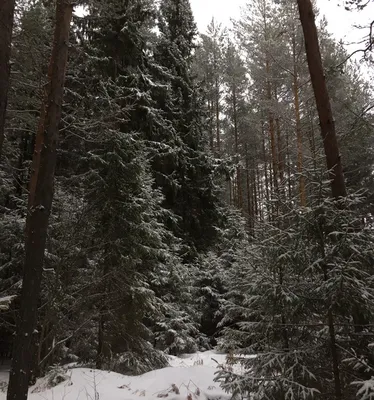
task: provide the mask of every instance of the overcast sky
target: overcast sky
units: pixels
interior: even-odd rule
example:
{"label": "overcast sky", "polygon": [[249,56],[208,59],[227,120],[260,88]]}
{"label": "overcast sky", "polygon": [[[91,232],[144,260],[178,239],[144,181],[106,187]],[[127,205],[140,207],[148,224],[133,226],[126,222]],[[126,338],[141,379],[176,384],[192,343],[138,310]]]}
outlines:
{"label": "overcast sky", "polygon": [[[328,22],[328,29],[337,39],[341,39],[345,42],[357,41],[363,38],[363,36],[368,34],[368,30],[360,30],[352,28],[354,24],[365,24],[370,22],[370,16],[374,16],[374,2],[363,11],[359,12],[355,11],[348,12],[342,7],[337,6],[343,0],[317,0],[317,4],[321,11],[326,17]],[[190,0],[197,24],[200,31],[203,32],[213,16],[217,21],[226,25],[230,25],[230,18],[237,18],[240,14],[240,7],[250,0]],[[358,45],[350,46],[349,50],[356,49]]]}

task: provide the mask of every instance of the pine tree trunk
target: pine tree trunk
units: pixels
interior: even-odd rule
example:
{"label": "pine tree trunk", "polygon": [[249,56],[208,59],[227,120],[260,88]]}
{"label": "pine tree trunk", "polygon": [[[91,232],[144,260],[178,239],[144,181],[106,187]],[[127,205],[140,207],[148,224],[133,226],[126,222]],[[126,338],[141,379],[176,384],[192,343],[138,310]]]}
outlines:
{"label": "pine tree trunk", "polygon": [[[29,186],[28,207],[30,210],[34,205],[34,203],[40,167],[41,156],[44,140],[45,121],[46,113],[47,101],[44,101],[41,108],[40,116],[37,133],[36,133],[34,150],[33,157],[31,165],[30,178]],[[48,74],[49,78],[48,87],[45,88],[44,98],[47,99],[49,94],[51,81],[51,76],[52,58],[51,61]],[[31,220],[27,220],[27,227],[26,232],[28,229],[28,223]]]}
{"label": "pine tree trunk", "polygon": [[14,18],[15,0],[1,0],[0,3],[0,160],[2,156],[3,147],[5,136],[5,121],[8,98],[8,94],[10,79],[10,63],[11,47],[13,23]]}
{"label": "pine tree trunk", "polygon": [[258,207],[259,209],[258,202],[258,198],[257,179],[257,172],[256,174],[257,166],[256,168],[253,162],[252,176],[253,194],[253,214],[256,220],[256,222],[259,215]]}
{"label": "pine tree trunk", "polygon": [[209,123],[210,127],[210,148],[213,153],[214,151],[214,138],[213,119],[213,106],[211,101],[209,99],[208,102],[208,112],[210,119]]}
{"label": "pine tree trunk", "polygon": [[263,150],[264,168],[265,186],[266,200],[268,203],[270,199],[269,192],[269,188],[268,169],[267,158],[266,149],[265,138],[263,126],[263,122],[262,125],[262,139],[263,137],[262,144]]}
{"label": "pine tree trunk", "polygon": [[48,96],[43,126],[44,140],[40,155],[40,162],[34,196],[33,206],[28,211],[27,219],[29,228],[27,232],[25,258],[21,299],[20,316],[8,388],[7,400],[27,400],[28,387],[33,353],[33,338],[36,327],[38,304],[40,294],[44,256],[47,235],[48,223],[53,197],[53,185],[56,160],[56,145],[58,133],[58,127],[60,120],[66,67],[67,63],[69,32],[73,8],[67,0],[58,0],[56,7],[56,19],[49,80]]}
{"label": "pine tree trunk", "polygon": [[241,187],[241,174],[239,162],[239,134],[238,130],[237,111],[236,89],[234,84],[232,88],[233,102],[233,112],[234,132],[235,150],[235,154],[237,166],[237,204],[238,208],[242,208]]}
{"label": "pine tree trunk", "polygon": [[[332,195],[335,198],[346,197],[346,190],[344,176],[340,157],[332,111],[330,100],[326,84],[318,40],[318,36],[312,4],[310,0],[297,0],[301,22],[303,30],[308,64],[319,118],[327,165],[330,174]],[[339,363],[339,359],[336,344],[336,340],[333,315],[329,306],[327,316],[330,340],[335,391],[335,400],[342,400],[342,387],[340,378]]]}
{"label": "pine tree trunk", "polygon": [[284,160],[282,152],[282,140],[280,124],[279,116],[277,116],[276,121],[277,142],[278,162],[279,179],[281,184],[283,184],[284,178]]}
{"label": "pine tree trunk", "polygon": [[262,182],[259,165],[257,162],[256,170],[257,194],[257,206],[258,214],[257,214],[260,219],[261,222],[265,221],[264,220],[263,209],[262,205],[263,199],[263,192],[261,182]]}
{"label": "pine tree trunk", "polygon": [[286,150],[287,168],[288,187],[288,199],[290,200],[292,197],[292,191],[291,172],[291,167],[289,143],[289,134],[287,130],[286,133]]}
{"label": "pine tree trunk", "polygon": [[217,151],[219,155],[221,151],[220,134],[220,120],[219,95],[220,95],[219,90],[219,84],[218,79],[216,76],[215,83],[215,101],[216,121],[216,133],[217,147]]}
{"label": "pine tree trunk", "polygon": [[303,30],[308,64],[318,112],[327,166],[330,173],[332,195],[334,198],[343,197],[347,194],[339,150],[330,100],[326,84],[318,40],[318,36],[312,4],[310,0],[298,0],[299,13]]}
{"label": "pine tree trunk", "polygon": [[272,92],[270,78],[270,65],[268,60],[266,60],[267,85],[267,99],[269,103],[268,110],[269,134],[270,141],[271,153],[272,178],[274,187],[277,192],[278,186],[278,160],[276,148],[275,135],[274,116],[274,112],[272,108]]}
{"label": "pine tree trunk", "polygon": [[295,35],[294,33],[292,39],[293,61],[293,83],[294,105],[296,125],[297,147],[297,168],[299,176],[299,189],[300,205],[304,208],[306,205],[305,180],[303,173],[303,156],[302,135],[301,126],[300,111],[299,92],[299,88],[298,71],[296,61],[296,42]]}
{"label": "pine tree trunk", "polygon": [[[272,162],[270,162],[268,163],[269,179],[269,185],[270,189],[269,194],[269,199],[273,199],[273,192],[274,188],[273,177],[274,177],[273,172],[273,166]],[[269,145],[271,145],[270,142]]]}
{"label": "pine tree trunk", "polygon": [[247,207],[249,227],[251,232],[253,231],[253,223],[254,217],[253,208],[253,197],[251,192],[252,192],[250,181],[249,160],[247,144],[245,144],[245,154],[246,172],[246,176],[247,196]]}

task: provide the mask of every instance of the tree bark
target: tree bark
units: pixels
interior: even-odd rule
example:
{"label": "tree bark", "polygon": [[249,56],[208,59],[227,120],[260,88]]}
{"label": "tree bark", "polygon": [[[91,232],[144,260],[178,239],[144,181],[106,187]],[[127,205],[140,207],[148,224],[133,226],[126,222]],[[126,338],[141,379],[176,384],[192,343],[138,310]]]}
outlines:
{"label": "tree bark", "polygon": [[241,174],[239,162],[239,135],[237,115],[237,107],[236,90],[235,83],[232,88],[233,102],[233,115],[234,131],[235,153],[235,157],[237,165],[236,177],[237,187],[237,207],[240,209],[242,206],[241,180]]}
{"label": "tree bark", "polygon": [[211,102],[209,98],[208,101],[208,114],[210,119],[209,123],[210,135],[209,139],[210,141],[210,148],[213,154],[214,152],[214,141],[213,122],[213,111],[212,113],[213,107]]}
{"label": "tree bark", "polygon": [[326,84],[318,39],[317,29],[315,23],[315,17],[311,1],[309,0],[297,0],[302,27],[303,29],[308,65],[319,117],[321,131],[326,159],[327,166],[330,175],[332,195],[334,198],[345,197],[347,193],[341,161],[330,100]]}
{"label": "tree bark", "polygon": [[284,158],[282,146],[282,137],[281,132],[280,121],[279,116],[277,116],[275,122],[276,122],[277,142],[278,162],[278,168],[280,184],[283,185],[284,181]]}
{"label": "tree bark", "polygon": [[15,4],[15,0],[1,0],[0,3],[0,57],[0,160],[2,156],[3,147],[5,136],[5,123],[10,77],[10,64],[11,46]]}
{"label": "tree bark", "polygon": [[33,339],[37,321],[37,312],[41,286],[44,256],[47,235],[48,223],[53,197],[53,185],[56,160],[56,145],[58,134],[58,127],[60,122],[66,67],[67,63],[69,31],[73,8],[72,4],[67,0],[58,0],[56,7],[56,18],[54,36],[49,75],[48,95],[46,100],[42,131],[44,136],[43,144],[40,154],[40,159],[32,205],[28,211],[26,245],[20,312],[20,319],[15,344],[7,395],[7,400],[26,400],[33,356],[32,350]]}
{"label": "tree bark", "polygon": [[268,168],[267,159],[266,148],[263,123],[262,121],[262,145],[264,164],[264,169],[265,185],[266,201],[269,202],[270,198],[269,191],[269,187]]}
{"label": "tree bark", "polygon": [[249,163],[249,159],[248,152],[247,144],[245,144],[245,153],[246,171],[246,175],[247,197],[247,201],[248,223],[251,234],[253,232],[254,218],[254,214],[253,209],[254,211],[253,198],[253,193],[250,181]]}
{"label": "tree bark", "polygon": [[256,218],[255,221],[257,221],[259,215],[258,208],[258,199],[257,180],[257,175],[258,165],[255,165],[255,163],[253,160],[252,174],[253,194],[253,208],[254,206],[253,213],[254,217]]}
{"label": "tree bark", "polygon": [[286,132],[286,152],[287,170],[288,190],[288,199],[291,199],[292,197],[292,191],[291,172],[291,161],[289,143],[289,134],[287,129]]}
{"label": "tree bark", "polygon": [[301,124],[300,111],[299,90],[299,86],[298,71],[296,61],[296,43],[295,32],[292,38],[293,62],[293,83],[294,105],[296,125],[297,147],[297,168],[299,176],[299,189],[300,205],[304,208],[306,205],[305,180],[303,173],[303,154],[302,137]]}
{"label": "tree bark", "polygon": [[[320,125],[327,165],[330,174],[332,195],[334,198],[345,197],[347,193],[345,183],[339,151],[332,111],[330,100],[326,84],[318,39],[317,29],[315,23],[315,17],[312,4],[310,0],[297,0],[302,27],[303,29],[308,65],[319,117]],[[339,358],[337,348],[333,314],[329,306],[327,316],[331,350],[335,392],[335,399],[340,400],[343,398],[339,367]]]}
{"label": "tree bark", "polygon": [[220,134],[220,105],[219,107],[220,101],[220,92],[218,78],[217,76],[215,79],[215,102],[216,122],[216,130],[217,150],[217,151],[219,155],[221,151]]}
{"label": "tree bark", "polygon": [[262,223],[264,220],[263,213],[263,209],[261,205],[263,202],[263,192],[261,182],[262,181],[260,171],[259,164],[257,163],[255,170],[255,183],[257,183],[256,194],[256,211],[257,209],[256,215]]}
{"label": "tree bark", "polygon": [[268,108],[269,133],[270,144],[271,150],[271,155],[272,163],[271,161],[272,171],[272,175],[274,187],[277,192],[278,190],[278,160],[276,147],[275,136],[274,115],[273,106],[272,91],[270,77],[270,64],[268,60],[266,60],[266,67],[267,81],[266,85],[267,89],[267,99],[269,103]]}

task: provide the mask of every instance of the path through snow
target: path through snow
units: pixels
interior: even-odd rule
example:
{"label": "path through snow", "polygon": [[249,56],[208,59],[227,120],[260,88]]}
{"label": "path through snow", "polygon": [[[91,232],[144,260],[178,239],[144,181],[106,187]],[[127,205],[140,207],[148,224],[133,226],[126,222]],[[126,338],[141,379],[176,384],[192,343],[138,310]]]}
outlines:
{"label": "path through snow", "polygon": [[[217,363],[225,363],[225,355],[219,354],[214,351],[206,351],[180,357],[170,357],[170,367],[152,371],[139,376],[126,376],[112,372],[83,368],[75,368],[68,370],[69,379],[52,388],[46,388],[46,381],[41,379],[30,389],[29,400],[36,400],[159,400],[227,400],[231,397],[224,392],[214,380]],[[0,400],[6,400],[6,391],[0,391]],[[0,381],[8,379],[4,373],[0,375]],[[172,390],[172,384],[178,388],[179,394]]]}

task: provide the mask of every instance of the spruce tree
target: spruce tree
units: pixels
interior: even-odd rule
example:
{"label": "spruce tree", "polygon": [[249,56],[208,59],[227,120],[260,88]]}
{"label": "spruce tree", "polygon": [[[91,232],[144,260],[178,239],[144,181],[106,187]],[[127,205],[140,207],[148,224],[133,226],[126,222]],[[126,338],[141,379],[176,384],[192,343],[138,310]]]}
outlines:
{"label": "spruce tree", "polygon": [[202,104],[191,73],[192,57],[192,52],[195,47],[196,26],[194,22],[189,0],[163,0],[161,4],[158,18],[160,34],[154,52],[155,61],[159,66],[159,79],[171,89],[158,98],[158,105],[171,123],[172,130],[169,134],[169,143],[172,143],[172,154],[168,157],[163,156],[155,157],[153,165],[157,184],[161,187],[165,197],[165,206],[176,214],[180,221],[175,228],[178,236],[182,237],[190,249],[188,257],[195,257],[197,252],[207,249],[213,244],[216,236],[215,226],[220,221],[218,192],[215,186],[214,177],[215,170],[213,160],[207,150],[207,137],[204,125],[204,117],[201,112]]}
{"label": "spruce tree", "polygon": [[[359,364],[359,359],[370,360],[371,356],[367,348],[372,329],[368,321],[372,321],[373,288],[372,281],[372,232],[370,226],[361,226],[361,217],[356,207],[364,200],[360,194],[351,195],[344,199],[344,208],[337,208],[334,200],[328,197],[328,181],[317,183],[314,189],[322,195],[308,208],[294,209],[290,206],[284,216],[258,233],[248,250],[250,255],[234,266],[229,283],[229,293],[222,323],[227,325],[224,329],[221,347],[232,352],[230,362],[241,364],[247,372],[241,374],[224,367],[217,377],[224,387],[235,394],[246,393],[258,398],[316,398],[333,394],[336,387],[336,366],[343,398],[352,398],[354,391],[352,382],[365,377],[367,370],[364,363]],[[354,315],[365,316],[360,322]],[[334,316],[331,324],[330,313]],[[355,373],[351,366],[355,364]]]}
{"label": "spruce tree", "polygon": [[[142,372],[165,364],[166,360],[159,351],[152,348],[153,343],[161,350],[171,345],[159,339],[160,322],[170,317],[179,318],[179,306],[163,296],[166,290],[180,263],[176,253],[178,244],[171,232],[167,230],[165,224],[175,219],[172,213],[161,206],[162,196],[154,183],[148,161],[154,157],[163,144],[157,141],[166,132],[174,130],[163,111],[158,109],[155,97],[166,90],[165,85],[157,82],[154,72],[158,68],[152,57],[152,47],[155,37],[152,31],[156,15],[152,1],[140,1],[125,3],[114,0],[106,3],[90,2],[88,16],[78,21],[77,32],[78,63],[70,79],[69,94],[75,122],[73,131],[85,140],[78,144],[79,173],[82,178],[85,202],[83,216],[92,223],[92,228],[85,233],[96,238],[87,237],[84,245],[91,248],[88,254],[95,276],[91,289],[96,301],[90,303],[82,302],[96,323],[96,367],[108,367],[124,372]],[[64,141],[62,149],[71,156],[70,142]],[[185,336],[185,324],[173,330]],[[173,290],[182,291],[182,281]],[[88,100],[81,101],[83,92]]]}

